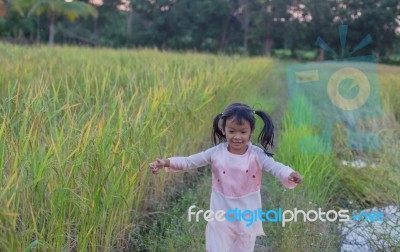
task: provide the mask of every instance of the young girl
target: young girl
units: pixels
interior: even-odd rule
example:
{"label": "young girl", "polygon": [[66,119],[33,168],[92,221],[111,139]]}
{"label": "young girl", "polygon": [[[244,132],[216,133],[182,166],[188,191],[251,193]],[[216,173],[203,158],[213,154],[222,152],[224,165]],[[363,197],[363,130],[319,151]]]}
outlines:
{"label": "young girl", "polygon": [[[173,157],[166,159],[158,159],[150,164],[153,174],[158,174],[160,169],[165,167],[167,172],[176,172],[205,166],[211,164],[212,174],[212,190],[210,204],[210,209],[215,213],[220,210],[226,212],[231,209],[248,210],[254,211],[261,208],[261,197],[260,192],[263,170],[271,173],[281,181],[287,188],[292,189],[302,181],[302,177],[292,169],[274,160],[267,151],[268,146],[273,147],[274,127],[269,115],[260,110],[255,111],[245,104],[233,103],[226,108],[224,112],[216,116],[213,122],[212,138],[215,146],[204,151],[187,157]],[[210,252],[239,251],[254,251],[256,236],[265,235],[260,219],[248,226],[244,221],[226,221],[209,221],[206,228],[206,250]],[[264,127],[258,138],[264,149],[254,145],[250,142],[255,126],[255,113],[264,121]],[[222,120],[222,128],[218,125]],[[217,145],[217,137],[220,143]]]}

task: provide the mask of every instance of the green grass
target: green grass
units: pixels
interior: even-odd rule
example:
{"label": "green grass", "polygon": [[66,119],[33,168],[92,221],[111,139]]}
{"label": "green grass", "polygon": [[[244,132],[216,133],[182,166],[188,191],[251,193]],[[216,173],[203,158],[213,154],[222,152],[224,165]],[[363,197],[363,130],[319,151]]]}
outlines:
{"label": "green grass", "polygon": [[[304,184],[293,190],[285,190],[275,178],[265,174],[262,189],[264,210],[277,208],[290,209],[296,207],[300,209],[310,209],[316,206],[327,207],[332,193],[335,189],[335,169],[332,155],[323,156],[319,155],[301,155],[296,148],[304,134],[311,134],[311,129],[296,129],[292,124],[289,113],[281,114],[288,105],[283,103],[276,97],[288,97],[282,89],[283,64],[279,64],[274,69],[273,74],[268,76],[261,84],[253,88],[253,95],[246,100],[251,104],[268,104],[268,112],[272,113],[276,120],[280,117],[284,118],[278,131],[279,146],[276,157],[277,160],[293,167],[305,176]],[[206,224],[204,220],[198,223],[187,221],[187,209],[194,204],[201,209],[209,209],[209,201],[211,184],[210,174],[206,173],[205,177],[199,181],[195,189],[184,193],[182,197],[167,204],[163,202],[159,204],[157,212],[168,212],[168,214],[155,215],[153,219],[142,225],[142,229],[138,228],[135,243],[140,244],[139,248],[151,251],[158,251],[162,248],[171,248],[175,251],[189,250],[194,251],[204,251],[204,230]],[[265,223],[264,228],[268,237],[258,239],[255,251],[305,251],[336,250],[338,245],[338,238],[326,239],[334,234],[333,225],[302,223],[298,222],[283,228],[280,223]],[[305,242],[304,233],[310,238],[312,242]]]}
{"label": "green grass", "polygon": [[[204,251],[204,223],[187,222],[186,210],[194,203],[203,209],[208,209],[211,182],[209,173],[204,171],[152,176],[147,164],[156,158],[191,154],[210,146],[211,120],[228,104],[234,101],[242,101],[271,113],[278,127],[278,145],[276,159],[294,168],[304,175],[304,183],[294,190],[285,190],[275,178],[265,175],[262,190],[264,208],[271,209],[281,207],[285,209],[346,208],[355,209],[399,203],[400,171],[397,146],[400,139],[399,67],[378,66],[383,112],[382,117],[360,123],[360,130],[372,130],[379,133],[382,143],[382,149],[356,154],[346,150],[344,130],[340,125],[335,128],[334,153],[322,155],[306,155],[299,153],[297,147],[302,137],[312,134],[314,129],[293,127],[293,119],[287,111],[287,98],[283,64],[273,67],[278,62],[273,59],[228,57],[199,54],[182,54],[143,50],[138,51],[63,47],[25,47],[0,44],[1,59],[0,64],[0,117],[0,251],[52,251],[67,250],[106,251],[110,250],[189,251]],[[256,248],[260,251],[336,251],[340,241],[335,225],[297,222],[283,228],[278,224],[264,224],[268,238],[258,239]],[[377,164],[377,168],[354,169],[341,166],[341,159],[361,158]]]}
{"label": "green grass", "polygon": [[[308,135],[315,134],[310,127],[294,127],[291,116],[287,113],[283,121],[279,147],[276,158],[296,169],[304,176],[304,183],[296,189],[289,191],[282,190],[282,186],[274,178],[270,178],[267,194],[267,199],[270,203],[269,207],[274,208],[292,209],[296,207],[300,209],[337,209],[361,210],[366,208],[379,207],[390,205],[400,205],[400,165],[398,159],[398,147],[394,144],[400,141],[399,128],[400,119],[396,116],[400,110],[398,103],[398,94],[400,90],[398,73],[399,68],[379,65],[379,79],[383,112],[381,117],[363,121],[357,125],[360,131],[370,131],[375,132],[379,135],[382,147],[378,150],[373,150],[356,153],[347,150],[346,138],[342,124],[335,127],[334,138],[334,145],[332,154],[316,155],[309,154],[305,155],[298,152],[299,140]],[[265,225],[266,229],[272,236],[269,241],[270,251],[337,251],[340,241],[336,224],[320,223],[304,223],[298,222],[284,228],[277,225]],[[340,160],[353,160],[362,159],[369,163],[375,162],[376,166],[362,169],[343,167]],[[302,114],[302,119],[309,121],[308,114]],[[371,247],[383,250],[376,244],[372,244]],[[391,241],[393,245],[400,241]]]}
{"label": "green grass", "polygon": [[[314,210],[321,208],[326,211],[331,209],[336,210],[345,209],[356,210],[391,204],[399,204],[399,175],[400,167],[397,156],[398,148],[395,144],[399,141],[399,120],[395,116],[400,107],[395,107],[398,85],[398,77],[394,74],[399,69],[380,65],[380,85],[383,110],[382,117],[360,123],[360,130],[370,129],[379,134],[382,142],[382,147],[379,151],[374,150],[356,155],[347,149],[343,127],[339,125],[335,128],[333,152],[329,154],[303,154],[298,151],[298,147],[304,136],[315,134],[314,129],[309,127],[294,127],[293,119],[287,110],[287,104],[283,101],[287,96],[278,87],[284,85],[281,77],[283,64],[274,68],[272,76],[256,89],[255,95],[247,98],[250,103],[267,102],[269,111],[274,115],[275,120],[281,118],[277,131],[279,141],[275,159],[292,167],[300,172],[304,177],[304,182],[293,190],[287,190],[272,176],[265,174],[261,191],[264,209],[291,209]],[[205,221],[197,222],[187,222],[187,209],[194,204],[201,209],[208,209],[211,183],[209,174],[199,181],[196,187],[187,191],[179,198],[156,206],[166,215],[155,215],[144,224],[142,229],[138,228],[136,237],[135,244],[141,244],[140,248],[152,251],[168,250],[179,251],[187,250],[196,251],[204,251],[204,237]],[[293,222],[283,228],[280,223],[264,223],[264,227],[267,237],[258,238],[256,244],[255,251],[337,251],[341,240],[338,229],[337,223],[319,222]],[[376,162],[377,167],[360,169],[345,167],[341,166],[341,159],[350,160],[356,158],[362,158],[370,162]],[[306,120],[312,120],[303,113],[302,118]],[[375,243],[370,246],[381,250]],[[288,112],[278,114],[279,110]],[[275,97],[282,97],[281,101]]]}
{"label": "green grass", "polygon": [[210,133],[209,121],[232,100],[239,100],[248,94],[243,91],[243,85],[263,78],[271,65],[271,60],[259,58],[251,59],[195,54],[179,54],[145,50],[138,51],[60,47],[23,47],[0,44],[2,58],[0,72],[1,77],[0,132],[0,250],[19,251],[34,249],[43,251],[75,250],[79,251],[120,250],[129,248],[129,236],[139,220],[136,218],[141,214],[168,189],[167,185],[180,180],[179,176],[152,176],[147,164],[158,157],[170,156],[175,153],[188,154],[204,147]]}

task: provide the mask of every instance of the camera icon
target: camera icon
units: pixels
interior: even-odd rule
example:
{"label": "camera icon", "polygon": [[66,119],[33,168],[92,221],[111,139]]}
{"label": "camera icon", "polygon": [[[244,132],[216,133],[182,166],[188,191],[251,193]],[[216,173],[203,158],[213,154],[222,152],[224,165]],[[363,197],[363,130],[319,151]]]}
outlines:
{"label": "camera icon", "polygon": [[[313,127],[312,135],[305,135],[300,142],[299,151],[303,153],[313,154],[320,153],[328,153],[332,151],[333,139],[333,131],[335,124],[340,123],[346,125],[347,147],[353,150],[379,149],[380,144],[379,137],[373,132],[359,130],[360,123],[364,120],[378,117],[382,114],[381,106],[376,58],[372,55],[357,57],[352,57],[330,61],[290,65],[286,69],[290,102],[290,111],[295,127]],[[342,49],[344,48],[343,37],[347,31],[347,26],[340,26],[339,30],[341,34]],[[319,38],[316,43],[326,50],[334,52]],[[370,40],[364,39],[356,48],[362,48]]]}

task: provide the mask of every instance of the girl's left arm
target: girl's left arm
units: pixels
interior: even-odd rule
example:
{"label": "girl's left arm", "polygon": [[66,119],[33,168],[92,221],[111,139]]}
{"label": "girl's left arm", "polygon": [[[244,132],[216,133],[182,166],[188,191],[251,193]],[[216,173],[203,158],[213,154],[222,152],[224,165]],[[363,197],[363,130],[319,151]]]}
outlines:
{"label": "girl's left arm", "polygon": [[302,179],[300,174],[292,169],[292,168],[272,159],[274,158],[267,156],[261,149],[262,153],[258,153],[259,161],[261,166],[263,170],[268,172],[270,173],[279,179],[284,186],[289,189],[293,189],[295,187],[300,183]]}

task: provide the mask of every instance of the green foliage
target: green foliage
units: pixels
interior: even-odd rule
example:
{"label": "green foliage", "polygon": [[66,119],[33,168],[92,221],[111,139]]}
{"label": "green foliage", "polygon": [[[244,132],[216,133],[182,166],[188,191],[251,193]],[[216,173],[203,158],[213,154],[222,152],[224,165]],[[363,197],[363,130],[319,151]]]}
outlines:
{"label": "green foliage", "polygon": [[20,14],[22,16],[26,14],[29,16],[34,14],[35,15],[49,14],[50,15],[64,15],[68,20],[73,21],[81,16],[85,17],[89,16],[97,17],[97,12],[91,5],[78,1],[48,0],[41,0],[37,1],[31,0],[16,0],[12,2],[12,9],[17,10]]}
{"label": "green foliage", "polygon": [[[349,52],[369,33],[374,42],[351,56],[374,54],[379,55],[386,63],[396,62],[389,59],[391,53],[399,49],[398,39],[395,35],[395,30],[398,26],[396,19],[398,15],[397,0],[361,1],[346,0],[339,3],[335,1],[301,0],[296,2],[291,0],[256,1],[244,0],[202,0],[198,1],[184,0],[175,1],[163,0],[152,1],[142,0],[130,0],[130,10],[125,7],[121,10],[121,0],[109,0],[100,5],[92,5],[89,0],[75,0],[71,2],[60,0],[14,0],[8,9],[7,23],[1,36],[11,37],[20,41],[43,41],[43,36],[48,36],[50,41],[61,43],[79,43],[115,47],[152,47],[180,51],[201,51],[215,53],[258,55],[271,55],[275,49],[292,51],[291,57],[302,60],[315,60],[314,55],[300,52],[318,49],[314,43],[320,36],[338,55],[325,54],[325,59],[332,59],[342,55],[339,42],[338,25],[348,24],[347,43],[342,56],[349,57]],[[29,19],[34,29],[20,24],[20,21],[15,19],[16,15],[39,15],[37,19]],[[89,16],[97,17],[98,19],[84,19]],[[76,24],[69,22],[74,20]]]}
{"label": "green foliage", "polygon": [[12,5],[12,9],[16,10],[22,16],[27,15],[28,17],[32,15],[39,16],[45,14],[48,16],[49,30],[49,43],[52,44],[54,43],[55,31],[55,24],[57,16],[62,16],[66,18],[70,21],[75,21],[79,17],[83,17],[92,16],[96,18],[98,14],[95,8],[91,5],[83,2],[77,1],[51,0],[40,0],[36,1],[30,0],[16,0],[11,3]]}
{"label": "green foliage", "polygon": [[272,62],[266,58],[252,59],[211,55],[163,53],[153,50],[95,50],[71,47],[22,47],[0,43],[1,65],[0,94],[2,98],[0,105],[0,182],[0,249],[7,251],[21,251],[33,249],[46,251],[69,250],[83,251],[122,250],[128,248],[129,234],[138,220],[132,215],[145,212],[150,203],[161,197],[171,183],[176,186],[182,177],[161,175],[157,177],[152,176],[147,164],[156,158],[170,156],[177,153],[185,155],[205,147],[209,137],[212,118],[231,100],[239,100],[246,96],[247,92],[238,92],[248,83],[260,81]]}
{"label": "green foliage", "polygon": [[[393,48],[393,46],[396,40],[396,36],[395,31],[399,26],[396,20],[399,14],[399,2],[395,0],[376,1],[374,0],[358,1],[348,0],[343,3],[347,5],[346,12],[343,17],[343,21],[348,23],[350,29],[353,29],[353,35],[349,41],[353,41],[355,46],[362,38],[368,34],[372,36],[374,43],[365,50],[371,50],[379,54],[384,55]],[[365,52],[364,48],[363,52]]]}
{"label": "green foliage", "polygon": [[[338,189],[338,178],[336,174],[332,155],[300,155],[296,147],[304,134],[310,134],[311,129],[299,129],[292,126],[290,116],[287,112],[282,123],[284,127],[279,127],[279,149],[275,159],[298,170],[304,177],[304,183],[292,190],[286,190],[278,180],[269,174],[264,174],[261,191],[263,206],[263,210],[283,208],[281,209],[315,209],[319,207],[328,208],[333,196]],[[159,214],[146,225],[142,225],[142,233],[138,234],[138,229],[134,229],[136,235],[135,244],[141,244],[140,248],[152,251],[167,247],[172,247],[178,251],[184,250],[199,251],[204,251],[204,237],[205,222],[187,222],[187,209],[194,204],[204,210],[209,209],[209,202],[211,182],[209,173],[206,173],[196,186],[195,190],[189,189],[177,200],[167,203],[162,202],[155,212]],[[255,251],[336,251],[339,243],[334,224],[325,223],[292,223],[283,228],[282,223],[264,223],[264,229],[268,237],[259,237],[256,242]],[[281,87],[283,81],[284,68],[274,65],[269,74],[264,81],[254,83],[251,87],[251,94],[246,99],[247,103],[266,110],[276,117],[278,111],[287,105],[280,99],[275,97],[280,97],[284,92]],[[303,239],[306,234],[308,239]]]}
{"label": "green foliage", "polygon": [[[346,209],[350,211],[395,204],[399,205],[400,195],[400,176],[397,144],[400,139],[399,125],[400,117],[393,120],[400,107],[397,99],[399,87],[398,67],[381,66],[382,100],[385,113],[381,119],[371,122],[366,122],[361,125],[362,130],[373,127],[382,139],[382,149],[377,153],[363,153],[362,158],[366,158],[376,163],[377,167],[358,168],[342,166],[341,159],[359,158],[350,153],[342,154],[346,148],[345,140],[346,136],[339,131],[335,132],[335,152],[330,154],[301,154],[298,149],[300,140],[306,135],[314,134],[312,127],[295,127],[290,114],[286,113],[278,130],[279,148],[274,158],[298,170],[304,177],[304,182],[292,190],[286,190],[276,178],[265,174],[261,190],[263,205],[263,210],[280,208],[292,210],[296,208],[306,211],[320,208],[324,211]],[[205,177],[201,179],[195,190],[189,189],[178,199],[172,201],[160,203],[152,220],[148,219],[139,233],[138,228],[133,230],[133,244],[141,244],[137,248],[154,251],[172,248],[178,250],[203,251],[205,221],[197,223],[187,221],[187,210],[193,203],[203,209],[208,209],[210,182],[209,173]],[[256,242],[255,251],[336,251],[340,248],[341,239],[337,223],[319,221],[315,222],[308,222],[299,221],[290,223],[283,227],[281,223],[265,223],[264,228],[268,237],[259,237]],[[263,90],[268,85],[268,91],[264,95],[264,102],[268,101],[268,111],[273,111],[286,106],[285,100],[279,99],[277,103],[269,102],[281,92],[279,78],[274,76],[273,81],[266,81],[267,85],[259,87],[253,87],[253,91],[259,89]],[[367,242],[373,251],[388,251],[382,245],[382,239],[392,245],[391,249],[397,249],[399,240],[389,236],[388,233],[377,230],[373,237]],[[309,113],[301,115],[304,120],[311,120],[313,114]],[[248,101],[257,101],[260,91],[257,95],[248,97]],[[273,68],[273,73],[279,73],[283,69]],[[353,230],[365,236],[362,230]],[[390,224],[395,228],[395,223]],[[369,223],[359,223],[363,225]]]}
{"label": "green foliage", "polygon": [[291,51],[287,49],[277,49],[273,51],[273,56],[278,57],[276,58],[286,59],[291,57],[292,55]]}
{"label": "green foliage", "polygon": [[395,65],[400,65],[400,54],[392,54],[394,55],[390,55],[382,59],[382,62],[385,63]]}
{"label": "green foliage", "polygon": [[2,18],[0,18],[0,36],[2,36],[6,35],[6,28],[5,30],[6,24],[6,20]]}
{"label": "green foliage", "polygon": [[143,37],[143,42],[154,44],[161,48],[169,48],[181,50],[187,50],[194,49],[212,52],[217,52],[220,37],[220,33],[230,18],[230,14],[226,1],[220,0],[215,1],[209,0],[199,1],[181,0],[176,2],[166,1],[158,1],[152,4],[147,1],[132,1],[132,8],[140,15],[142,23],[148,23],[147,27],[142,26],[136,27],[133,32],[138,38]]}
{"label": "green foliage", "polygon": [[317,54],[316,50],[296,50],[295,53],[297,59],[300,60],[307,60],[309,61],[316,60],[317,56]]}

